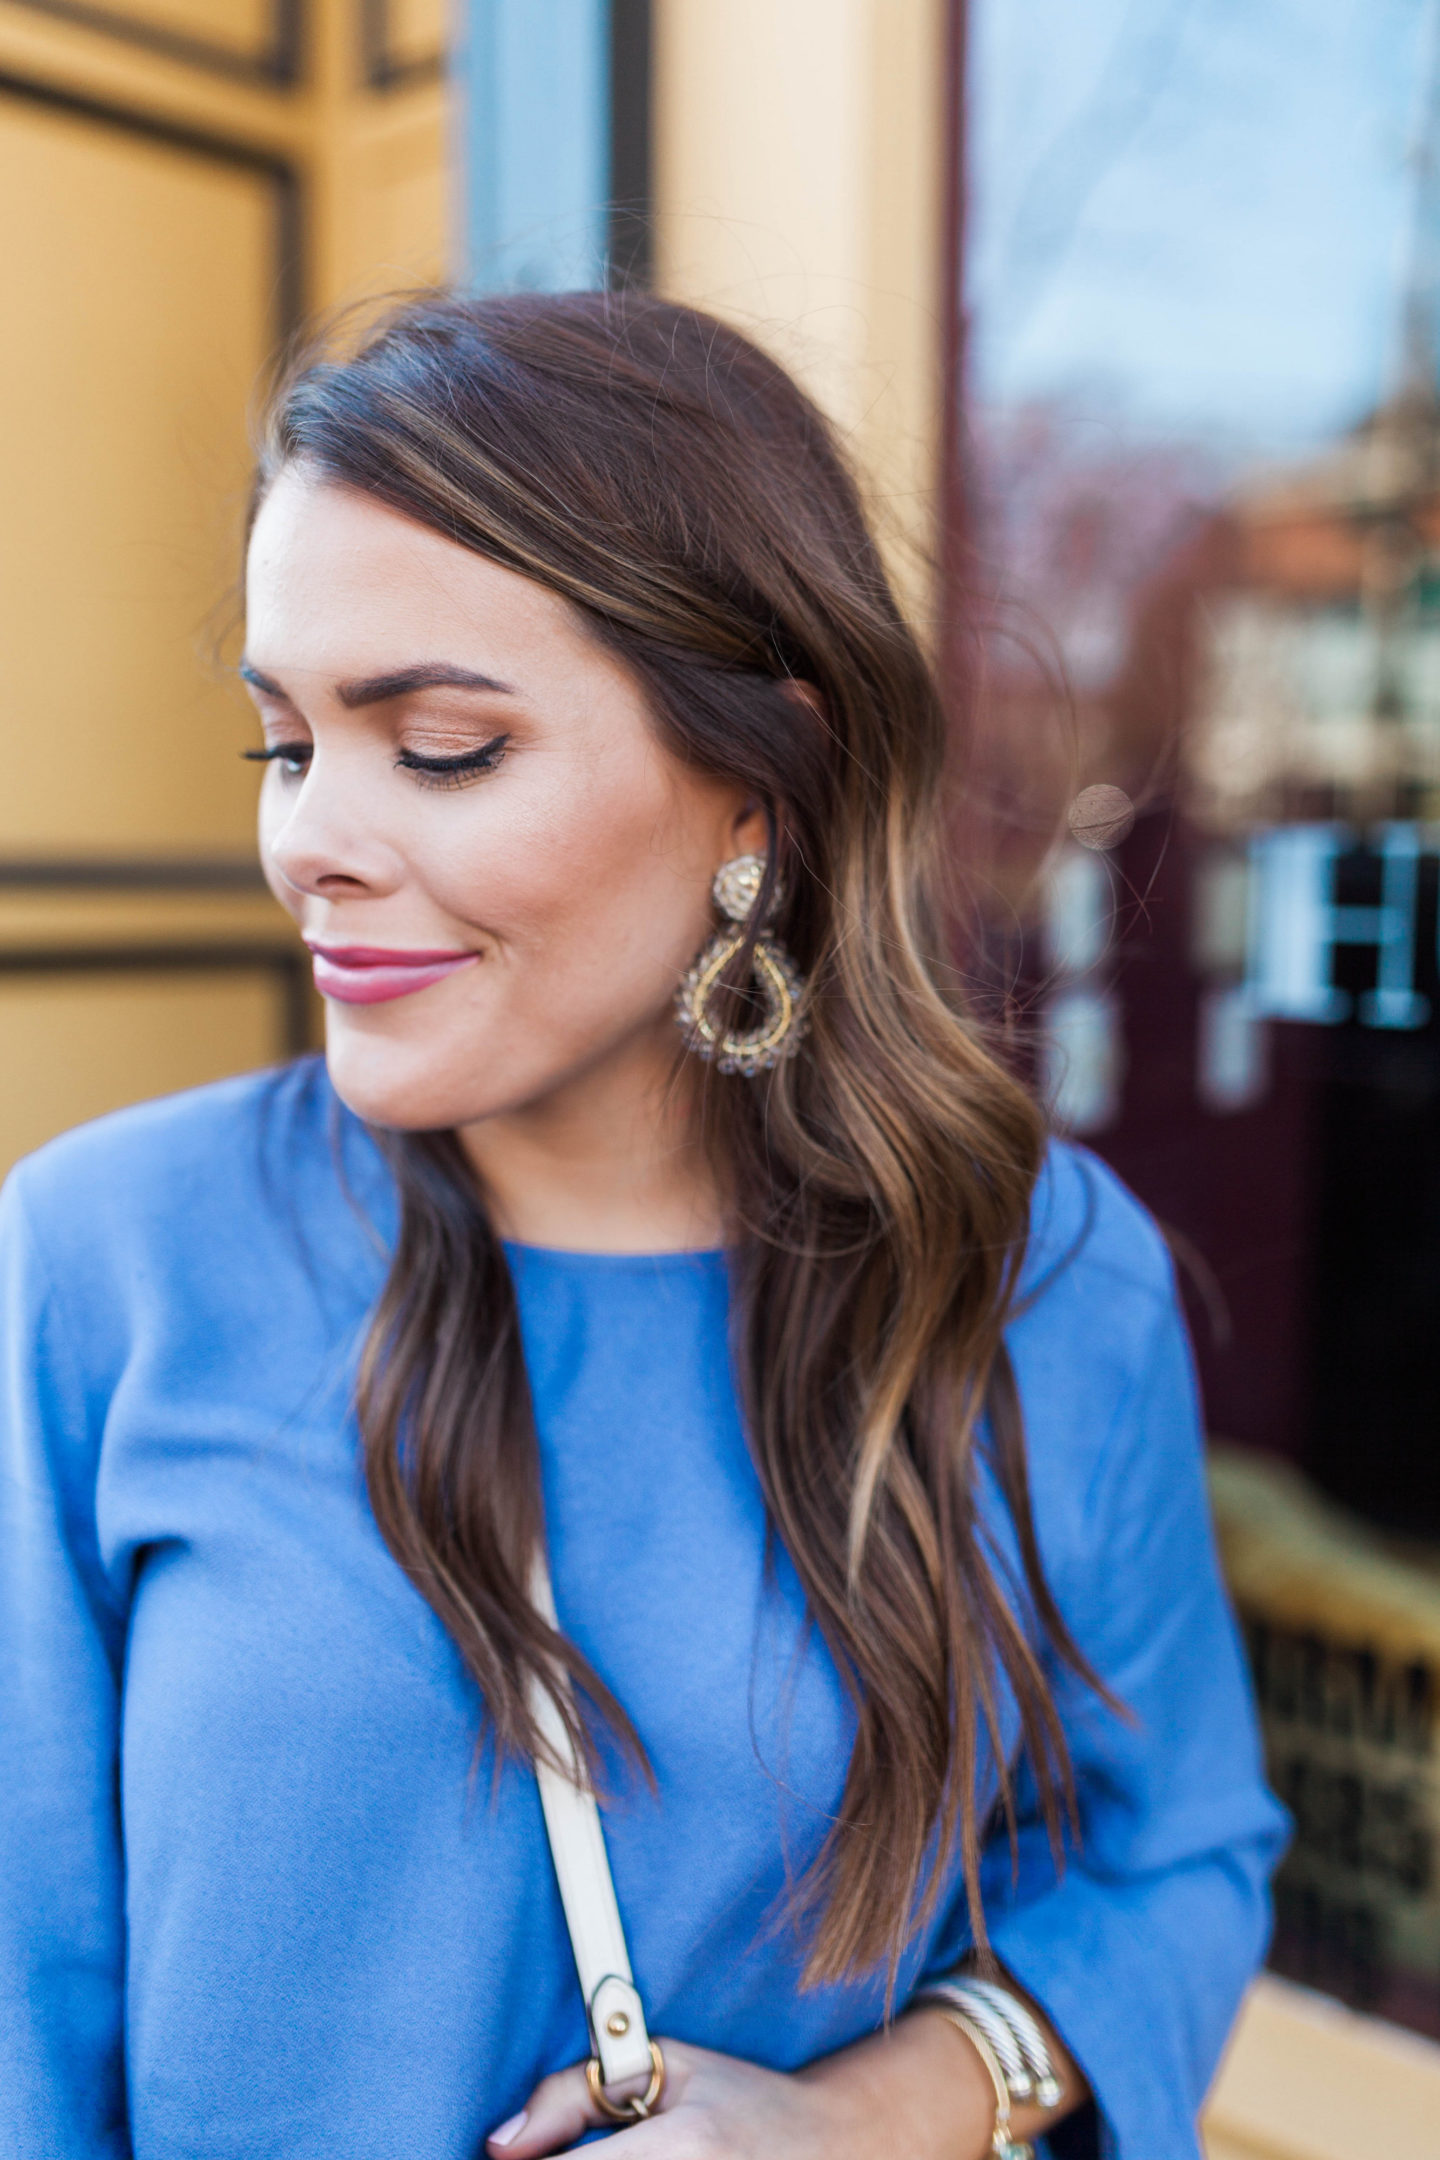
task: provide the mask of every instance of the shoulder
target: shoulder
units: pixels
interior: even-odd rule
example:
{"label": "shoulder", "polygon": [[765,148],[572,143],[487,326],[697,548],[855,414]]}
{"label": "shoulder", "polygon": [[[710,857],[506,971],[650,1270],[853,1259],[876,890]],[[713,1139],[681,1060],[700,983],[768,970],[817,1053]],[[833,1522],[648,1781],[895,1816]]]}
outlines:
{"label": "shoulder", "polygon": [[1051,1141],[1032,1201],[1027,1252],[1022,1278],[1022,1303],[1045,1299],[1053,1292],[1084,1299],[1119,1296],[1139,1313],[1173,1297],[1173,1267],[1163,1235],[1150,1213],[1109,1166],[1086,1148],[1070,1142]]}
{"label": "shoulder", "polygon": [[136,1271],[150,1275],[161,1255],[166,1275],[194,1260],[252,1249],[285,1216],[322,1210],[345,1189],[341,1158],[363,1184],[375,1185],[378,1158],[366,1135],[333,1094],[321,1061],[314,1060],[232,1079],[115,1112],[58,1137],[16,1166],[6,1184],[5,1213],[9,1222],[23,1221],[39,1257],[61,1281],[81,1290],[103,1276],[112,1282]]}
{"label": "shoulder", "polygon": [[27,1479],[51,1481],[62,1496],[77,1549],[95,1556],[97,1481],[105,1453],[164,1432],[252,1434],[284,1428],[331,1378],[345,1400],[356,1326],[373,1300],[383,1268],[383,1235],[373,1209],[381,1158],[362,1128],[341,1109],[320,1066],[309,1062],[140,1105],[75,1129],[17,1165],[0,1196],[0,1454]]}
{"label": "shoulder", "polygon": [[284,1115],[294,1137],[298,1128],[312,1137],[320,1096],[328,1090],[316,1061],[306,1060],[295,1066],[247,1074],[119,1110],[64,1133],[17,1164],[10,1181],[33,1214],[58,1223],[78,1211],[94,1222],[95,1210],[172,1208],[231,1181],[247,1160],[254,1160],[277,1111]]}
{"label": "shoulder", "polygon": [[[1014,1320],[1007,1334],[1021,1396],[1038,1511],[1045,1492],[1079,1506],[1108,1461],[1125,1448],[1130,1411],[1162,1368],[1168,1387],[1189,1391],[1188,1354],[1170,1253],[1153,1218],[1111,1169],[1082,1147],[1055,1142],[1049,1151],[1033,1202],[1030,1238]],[[1188,1395],[1173,1405],[1180,1422],[1194,1429],[1194,1406]]]}

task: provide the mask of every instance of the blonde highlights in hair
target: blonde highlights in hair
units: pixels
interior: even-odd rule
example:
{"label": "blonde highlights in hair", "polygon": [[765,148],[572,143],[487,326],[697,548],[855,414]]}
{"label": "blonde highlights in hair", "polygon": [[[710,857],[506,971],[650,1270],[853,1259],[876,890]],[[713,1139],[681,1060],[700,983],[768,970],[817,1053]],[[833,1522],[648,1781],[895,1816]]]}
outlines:
{"label": "blonde highlights in hair", "polygon": [[[659,734],[686,763],[740,783],[767,808],[776,932],[809,978],[804,1052],[752,1082],[705,1068],[700,1089],[708,1143],[733,1212],[735,1361],[751,1449],[769,1513],[854,1705],[857,1733],[836,1821],[798,1890],[812,1982],[894,1963],[958,1859],[981,1943],[979,1758],[987,1731],[1005,1808],[1012,1804],[1003,1707],[1010,1703],[1055,1838],[1068,1794],[1064,1742],[1040,1657],[1043,1647],[1089,1678],[1046,1587],[1031,1523],[1019,1407],[1003,1346],[1044,1138],[1038,1108],[968,1018],[949,963],[941,878],[947,727],[934,680],[892,594],[850,473],[820,412],[783,371],[740,334],[697,312],[634,293],[409,301],[347,358],[309,358],[280,385],[269,415],[258,488],[296,460],[543,584],[576,604],[644,686]],[[577,1652],[541,1622],[525,1594],[529,1558],[542,1529],[537,1455],[515,1303],[503,1253],[453,1134],[386,1137],[401,1196],[401,1229],[363,1362],[359,1399],[369,1493],[389,1547],[449,1628],[481,1690],[487,1727],[501,1751],[535,1752],[526,1681],[558,1658],[578,1689],[575,1738],[588,1751],[597,1717],[639,1747],[625,1712]],[[1000,1581],[976,1498],[980,1450],[988,1449],[1017,1537],[1033,1633]]]}

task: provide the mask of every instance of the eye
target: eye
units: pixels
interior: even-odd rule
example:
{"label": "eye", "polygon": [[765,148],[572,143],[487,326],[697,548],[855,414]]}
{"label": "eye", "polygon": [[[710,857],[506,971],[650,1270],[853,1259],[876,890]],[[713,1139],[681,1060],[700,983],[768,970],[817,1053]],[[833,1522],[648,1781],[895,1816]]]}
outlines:
{"label": "eye", "polygon": [[420,784],[435,787],[462,787],[472,780],[495,769],[502,759],[510,738],[503,733],[472,751],[444,756],[430,756],[404,748],[399,751],[396,761],[398,767],[415,775]]}
{"label": "eye", "polygon": [[247,749],[240,754],[247,761],[278,764],[287,778],[302,777],[311,762],[312,747],[309,743],[293,742],[269,745],[261,749]]}

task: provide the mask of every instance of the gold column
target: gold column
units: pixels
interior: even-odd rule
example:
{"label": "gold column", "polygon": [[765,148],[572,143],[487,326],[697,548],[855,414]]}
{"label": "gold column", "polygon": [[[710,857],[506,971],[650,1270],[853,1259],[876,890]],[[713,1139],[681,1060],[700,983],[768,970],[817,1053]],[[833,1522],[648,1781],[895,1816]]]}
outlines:
{"label": "gold column", "polygon": [[654,173],[656,282],[661,290],[711,309],[751,330],[799,372],[842,428],[859,461],[909,604],[923,624],[933,609],[930,568],[938,549],[939,486],[945,363],[947,110],[950,22],[946,0],[670,0],[654,0]]}

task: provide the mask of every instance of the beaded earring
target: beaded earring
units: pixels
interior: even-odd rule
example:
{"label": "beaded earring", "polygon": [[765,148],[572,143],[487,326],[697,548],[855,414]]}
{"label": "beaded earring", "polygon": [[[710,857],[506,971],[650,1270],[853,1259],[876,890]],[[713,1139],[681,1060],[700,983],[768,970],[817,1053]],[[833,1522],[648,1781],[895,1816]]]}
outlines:
{"label": "beaded earring", "polygon": [[[689,1047],[721,1070],[751,1079],[797,1051],[807,1025],[800,1007],[805,983],[786,949],[762,927],[753,949],[753,985],[764,1006],[763,1017],[752,1030],[729,1031],[719,1028],[709,1016],[708,1005],[726,966],[743,944],[765,875],[766,857],[748,853],[724,863],[714,877],[712,892],[717,907],[736,927],[722,929],[708,942],[681,982],[676,1015]],[[765,918],[767,924],[780,897],[777,891]]]}

